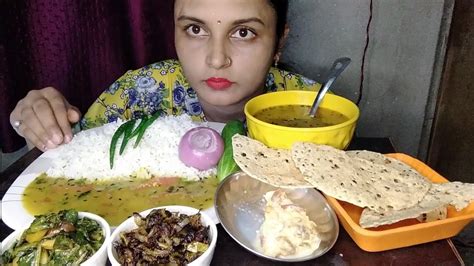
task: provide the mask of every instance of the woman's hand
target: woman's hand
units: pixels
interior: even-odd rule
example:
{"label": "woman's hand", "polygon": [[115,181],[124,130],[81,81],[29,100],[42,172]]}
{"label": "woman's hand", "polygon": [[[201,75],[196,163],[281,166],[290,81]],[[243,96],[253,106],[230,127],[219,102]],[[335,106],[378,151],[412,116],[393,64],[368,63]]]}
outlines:
{"label": "woman's hand", "polygon": [[40,90],[31,90],[26,97],[19,101],[10,115],[10,122],[19,135],[24,137],[28,143],[33,145],[43,151],[54,148],[61,144],[71,142],[72,136],[71,123],[75,123],[79,121],[81,114],[77,108],[69,104],[62,94],[52,87],[48,87]]}

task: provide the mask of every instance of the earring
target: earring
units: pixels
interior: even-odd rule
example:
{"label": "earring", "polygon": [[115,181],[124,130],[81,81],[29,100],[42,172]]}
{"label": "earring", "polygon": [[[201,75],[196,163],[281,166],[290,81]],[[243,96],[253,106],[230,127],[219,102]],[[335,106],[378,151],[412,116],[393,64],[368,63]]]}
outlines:
{"label": "earring", "polygon": [[277,68],[280,59],[282,48],[283,50],[284,43],[286,40],[288,36],[290,30],[288,24],[285,24],[285,28],[283,34],[278,41],[277,50],[276,50],[277,52],[274,57],[274,67]]}
{"label": "earring", "polygon": [[280,58],[281,52],[277,52],[274,57],[274,67],[277,68],[278,66],[278,65]]}

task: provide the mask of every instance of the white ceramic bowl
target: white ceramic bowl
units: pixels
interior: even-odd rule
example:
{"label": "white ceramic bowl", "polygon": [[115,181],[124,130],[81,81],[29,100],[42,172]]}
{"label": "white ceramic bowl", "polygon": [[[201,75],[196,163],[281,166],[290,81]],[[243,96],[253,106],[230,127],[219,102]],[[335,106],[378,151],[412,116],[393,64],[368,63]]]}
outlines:
{"label": "white ceramic bowl", "polygon": [[[90,213],[86,212],[79,212],[79,217],[86,217],[96,221],[99,223],[103,230],[103,233],[105,237],[103,243],[97,252],[87,260],[80,265],[84,266],[94,266],[105,265],[107,258],[107,247],[111,233],[110,225],[101,217],[95,214]],[[2,241],[1,246],[1,254],[6,250],[12,245],[13,245],[15,241],[19,239],[26,228],[25,229],[21,229],[13,232],[6,238]]]}
{"label": "white ceramic bowl", "polygon": [[[201,221],[204,226],[209,226],[209,233],[210,243],[208,249],[199,257],[187,265],[193,266],[210,265],[214,252],[217,240],[217,228],[214,222],[209,216],[202,212],[200,212],[201,216]],[[133,216],[132,216],[120,224],[113,232],[110,239],[109,243],[107,247],[108,258],[112,265],[121,265],[118,261],[116,252],[112,244],[120,239],[120,232],[130,231],[138,227],[136,226]],[[171,212],[175,212],[188,215],[193,215],[199,212],[199,210],[191,207],[175,205],[166,206],[149,209],[144,211],[140,212],[140,215],[144,217],[148,215],[152,210],[157,209],[165,209]]]}

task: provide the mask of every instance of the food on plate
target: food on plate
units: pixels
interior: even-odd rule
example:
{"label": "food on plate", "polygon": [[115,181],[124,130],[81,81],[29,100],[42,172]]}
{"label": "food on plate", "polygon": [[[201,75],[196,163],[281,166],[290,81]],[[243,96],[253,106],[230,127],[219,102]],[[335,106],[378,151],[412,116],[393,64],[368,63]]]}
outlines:
{"label": "food on plate", "polygon": [[224,150],[224,143],[219,133],[213,129],[206,127],[195,127],[186,132],[181,138],[179,145],[179,158],[185,165],[193,167],[200,170],[207,170],[216,166]]}
{"label": "food on plate", "polygon": [[303,208],[294,204],[283,190],[269,191],[264,196],[266,203],[264,220],[259,230],[257,240],[257,245],[263,254],[273,257],[281,258],[304,257],[312,254],[319,247],[321,240],[319,236],[317,223],[310,220]]}
{"label": "food on plate", "polygon": [[409,166],[397,160],[378,153],[367,151],[347,151],[339,150],[329,146],[303,142],[297,142],[293,144],[291,151],[280,149],[270,149],[259,142],[243,136],[235,136],[233,140],[234,150],[234,157],[239,167],[250,176],[261,181],[277,187],[315,187],[327,195],[363,208],[359,223],[362,228],[369,228],[393,223],[403,220],[413,218],[426,222],[446,218],[447,214],[446,207],[450,205],[455,207],[458,212],[468,206],[474,199],[474,184],[466,184],[458,182],[434,183]]}
{"label": "food on plate", "polygon": [[474,184],[470,183],[462,183],[457,181],[455,182],[439,183],[433,184],[430,190],[427,195],[435,199],[436,200],[444,202],[445,204],[449,204],[455,207],[458,212],[468,206],[470,202],[474,200]]}
{"label": "food on plate", "polygon": [[272,124],[281,126],[294,127],[307,128],[331,126],[343,123],[349,120],[349,118],[339,112],[325,108],[318,108],[317,113],[314,117],[309,116],[311,106],[307,105],[282,105],[278,106],[274,106],[263,109],[254,114],[254,117],[262,121]]}
{"label": "food on plate", "polygon": [[353,150],[349,151],[344,152],[351,158],[356,158],[369,161],[374,164],[379,165],[396,170],[400,172],[402,176],[409,175],[418,176],[419,179],[424,178],[422,175],[408,165],[396,159],[388,157],[380,153],[364,150]]}
{"label": "food on plate", "polygon": [[227,122],[222,131],[221,135],[224,141],[224,151],[218,163],[217,168],[217,177],[220,182],[227,176],[236,172],[240,170],[234,159],[233,155],[232,138],[235,134],[246,135],[245,126],[244,128],[244,123],[238,120],[232,120]]}
{"label": "food on plate", "polygon": [[109,151],[109,158],[110,168],[112,169],[114,165],[114,162],[117,142],[118,142],[120,137],[123,135],[122,142],[120,146],[120,155],[122,154],[128,142],[134,126],[136,121],[137,120],[130,120],[125,122],[117,129],[112,137],[110,146]]}
{"label": "food on plate", "polygon": [[402,210],[390,211],[378,212],[371,210],[367,208],[363,209],[359,221],[359,225],[363,228],[371,228],[381,226],[381,225],[392,224],[399,221],[412,218],[417,218],[423,215],[423,214],[432,213],[439,209],[444,207],[444,205],[437,202],[426,201],[421,203]]}
{"label": "food on plate", "polygon": [[297,187],[301,188],[308,187],[313,187],[313,185],[306,181],[300,171],[295,166],[291,157],[290,151],[281,149],[274,149],[266,147],[265,145],[258,141],[241,135],[235,135],[232,137],[233,153],[234,159],[238,166],[250,176],[265,183],[279,187],[288,188]]}
{"label": "food on plate", "polygon": [[361,215],[359,223],[364,228],[369,228],[387,224],[391,224],[403,220],[413,218],[417,218],[422,221],[429,221],[442,219],[446,218],[446,206],[451,205],[455,207],[459,211],[466,207],[469,203],[469,202],[474,200],[474,184],[463,183],[459,182],[450,182],[446,183],[434,183],[422,200],[422,201],[415,205],[402,210],[394,211],[377,212],[372,210],[364,209]]}
{"label": "food on plate", "polygon": [[152,210],[145,218],[137,213],[133,214],[135,222],[138,228],[127,232],[120,232],[120,241],[112,243],[117,254],[119,262],[123,265],[142,265],[155,264],[184,265],[193,261],[201,255],[208,249],[210,241],[209,236],[209,228],[201,224],[201,214],[187,215],[168,211],[165,208]]}
{"label": "food on plate", "polygon": [[136,121],[134,118],[124,123],[119,127],[117,129],[112,137],[110,144],[109,151],[109,156],[110,168],[113,168],[117,143],[120,137],[122,137],[122,141],[120,147],[119,154],[121,155],[125,149],[128,143],[132,138],[136,137],[135,145],[134,143],[133,147],[135,148],[137,147],[144,134],[146,129],[161,115],[161,111],[157,110],[152,116],[145,116],[140,119],[140,122],[136,128],[134,128]]}
{"label": "food on plate", "polygon": [[[106,179],[129,178],[133,176],[148,177],[179,177],[189,180],[198,180],[205,177],[215,176],[215,168],[203,171],[187,166],[179,159],[178,148],[181,137],[189,130],[200,126],[192,121],[188,115],[160,117],[148,126],[136,149],[131,145],[126,145],[121,156],[116,156],[114,160],[114,167],[110,169],[109,154],[109,148],[112,137],[116,131],[123,123],[119,122],[110,123],[98,128],[79,132],[70,143],[61,146],[53,151],[55,155],[52,165],[46,172],[48,176],[55,177],[95,179]],[[116,143],[119,148],[121,143]]]}
{"label": "food on plate", "polygon": [[198,181],[187,181],[181,178],[154,178],[148,179],[140,178],[100,180],[53,178],[43,174],[30,183],[24,191],[23,206],[28,212],[34,215],[60,210],[66,208],[71,208],[95,213],[101,216],[111,225],[117,226],[133,212],[149,209],[157,206],[176,205],[185,205],[200,209],[206,209],[213,206],[214,194],[219,181],[215,178],[203,178]]}
{"label": "food on plate", "polygon": [[[406,219],[415,218],[421,222],[427,222],[446,219],[447,215],[447,206],[452,205],[459,211],[466,207],[470,201],[474,199],[474,184],[466,184],[458,182],[450,182],[439,184],[433,183],[428,191],[420,202],[413,206],[396,211],[384,211],[380,212],[364,209],[361,215],[359,223],[364,228],[369,228],[387,224],[391,224]],[[391,158],[379,153],[363,150],[365,151],[347,151],[346,154],[352,157],[370,161],[370,162],[400,171],[402,176],[409,175],[422,175],[406,164],[398,160]]]}
{"label": "food on plate", "polygon": [[19,240],[11,247],[3,253],[1,257],[2,265],[78,265],[85,261],[95,253],[102,245],[105,238],[103,230],[98,222],[86,217],[80,218],[77,211],[73,210],[63,210],[57,213],[50,213],[45,215],[37,216],[28,229],[24,232]]}
{"label": "food on plate", "polygon": [[438,220],[442,220],[447,218],[447,208],[446,206],[442,206],[442,207],[437,208],[429,212],[423,213],[417,217],[415,218],[420,222],[429,222]]}
{"label": "food on plate", "polygon": [[349,202],[355,205],[377,211],[398,210],[413,206],[420,202],[431,186],[431,182],[420,175],[402,174],[394,169],[382,166],[363,159],[350,157],[343,151],[327,146],[301,142],[293,144],[292,151],[292,156],[296,166],[302,173],[307,181],[326,194],[332,197]]}
{"label": "food on plate", "polygon": [[[217,132],[194,122],[187,114],[182,116],[147,117],[128,129],[130,132],[128,145],[122,146],[127,136],[120,136],[115,144],[117,150],[113,167],[110,168],[109,148],[113,136],[124,123],[120,122],[113,122],[98,128],[79,132],[71,142],[45,154],[51,163],[50,168],[31,182],[25,190],[22,200],[27,211],[34,215],[70,208],[101,214],[111,225],[117,225],[131,213],[159,206],[180,204],[205,209],[212,206],[215,189],[218,184],[215,167],[203,171],[186,165],[179,159],[179,144],[182,137],[187,132],[207,132],[211,135],[204,135],[204,140],[216,140],[218,153],[222,153],[223,145]],[[203,155],[201,163],[208,164],[207,157]],[[216,153],[213,164],[219,159]],[[135,149],[133,143],[139,143]],[[120,147],[124,147],[121,155]]]}

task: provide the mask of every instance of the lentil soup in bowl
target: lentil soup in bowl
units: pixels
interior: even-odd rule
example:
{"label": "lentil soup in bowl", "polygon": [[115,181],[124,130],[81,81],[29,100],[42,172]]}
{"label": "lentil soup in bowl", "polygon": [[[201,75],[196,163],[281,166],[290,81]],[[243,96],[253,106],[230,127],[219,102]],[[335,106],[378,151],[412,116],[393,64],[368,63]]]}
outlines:
{"label": "lentil soup in bowl", "polygon": [[290,149],[293,143],[300,141],[329,145],[339,149],[346,149],[352,138],[359,115],[359,110],[357,106],[348,99],[332,94],[326,94],[314,118],[309,116],[309,111],[317,93],[312,91],[294,91],[282,91],[269,93],[257,96],[248,101],[244,109],[247,121],[248,133],[250,137],[260,141],[269,147]]}

